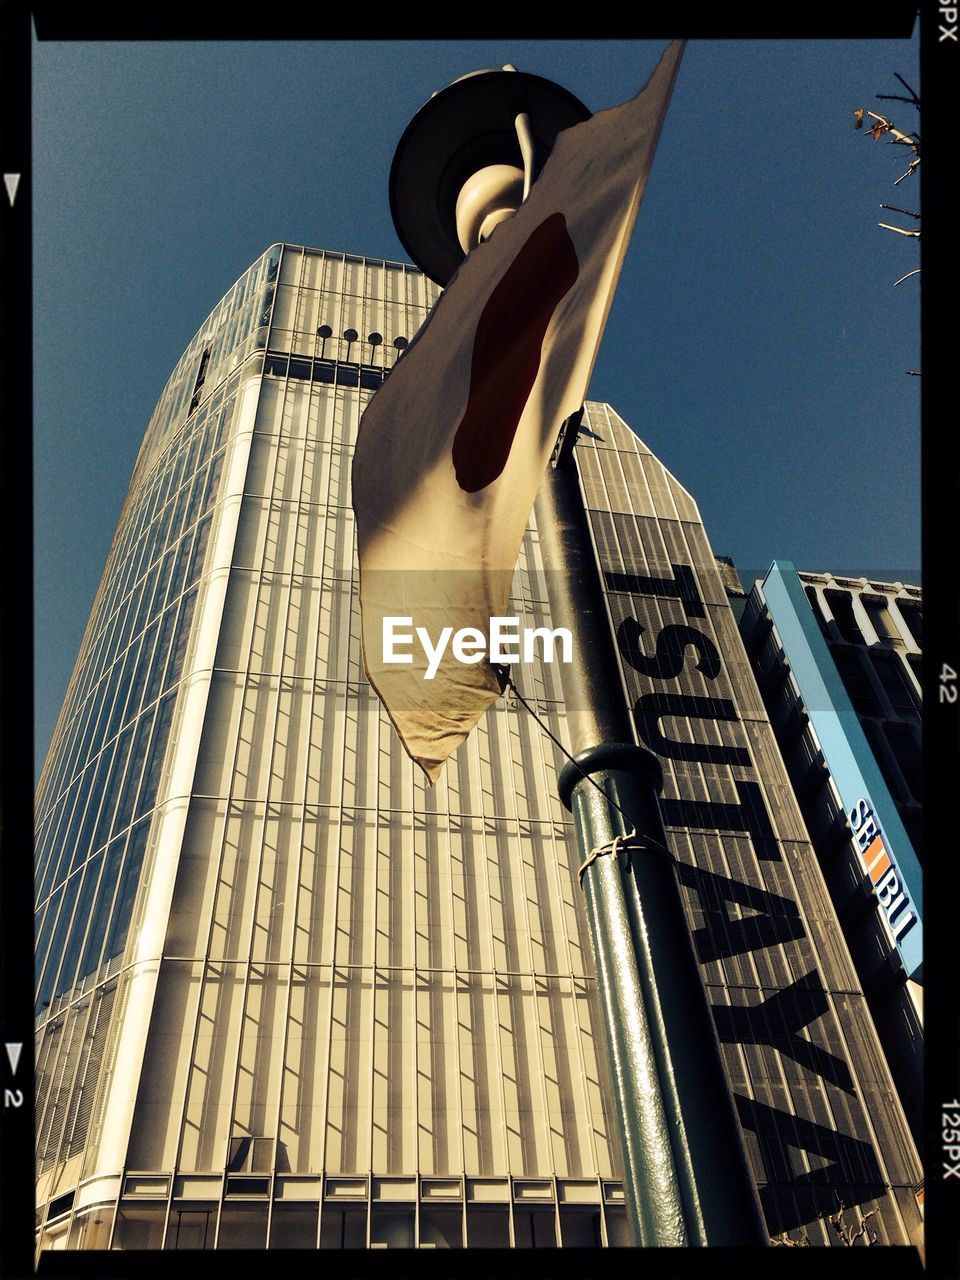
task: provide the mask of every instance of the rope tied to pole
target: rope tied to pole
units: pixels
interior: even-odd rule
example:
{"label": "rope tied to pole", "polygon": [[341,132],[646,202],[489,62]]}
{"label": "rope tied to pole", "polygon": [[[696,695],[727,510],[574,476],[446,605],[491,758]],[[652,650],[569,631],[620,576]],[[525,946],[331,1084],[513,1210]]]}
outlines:
{"label": "rope tied to pole", "polygon": [[[632,825],[630,831],[616,836],[610,841],[592,848],[578,868],[578,879],[582,889],[584,874],[598,857],[629,850],[654,853],[667,857],[670,862],[674,861],[672,852],[663,844],[649,835],[640,836]],[[584,770],[560,741],[555,736],[521,694],[511,676],[509,667],[497,666],[496,670],[502,689],[509,689],[518,701],[537,723],[546,736],[553,742],[581,774],[625,820],[629,821],[628,815],[611,795]]]}
{"label": "rope tied to pole", "polygon": [[509,666],[493,665],[501,686],[501,692],[508,688],[518,701],[537,723],[543,732],[558,748],[566,758],[593,787],[629,822],[629,817],[613,797],[606,792],[580,765],[565,746],[551,731],[542,719],[521,694],[511,676]]}
{"label": "rope tied to pole", "polygon": [[593,847],[578,868],[578,878],[582,889],[584,875],[591,865],[600,857],[606,855],[615,855],[622,851],[632,850],[655,853],[665,856],[672,862],[673,856],[668,848],[658,841],[648,836],[640,836],[634,829],[629,832],[618,835],[611,840]]}

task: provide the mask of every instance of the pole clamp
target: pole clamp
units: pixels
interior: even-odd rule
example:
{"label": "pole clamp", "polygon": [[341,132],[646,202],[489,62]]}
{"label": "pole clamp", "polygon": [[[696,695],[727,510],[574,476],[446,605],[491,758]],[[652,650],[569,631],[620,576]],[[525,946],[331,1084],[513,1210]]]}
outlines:
{"label": "pole clamp", "polygon": [[578,878],[582,888],[584,874],[593,863],[601,856],[620,853],[620,851],[633,850],[661,854],[673,861],[673,855],[666,846],[649,836],[639,836],[635,829],[627,833],[618,835],[611,840],[593,847],[578,868]]}

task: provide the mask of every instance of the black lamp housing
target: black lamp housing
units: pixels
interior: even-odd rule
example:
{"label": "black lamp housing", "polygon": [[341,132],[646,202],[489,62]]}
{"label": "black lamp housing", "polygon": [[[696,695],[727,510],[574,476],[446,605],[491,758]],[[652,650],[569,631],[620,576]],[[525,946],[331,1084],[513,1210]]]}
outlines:
{"label": "black lamp housing", "polygon": [[469,73],[433,95],[411,120],[397,146],[389,178],[389,201],[396,231],[411,260],[439,285],[446,285],[465,257],[457,236],[456,200],[465,181],[480,169],[495,164],[523,165],[515,124],[517,115],[527,113],[535,146],[535,174],[542,167],[560,131],[589,119],[592,113],[570,92],[549,80],[521,71],[490,69]]}

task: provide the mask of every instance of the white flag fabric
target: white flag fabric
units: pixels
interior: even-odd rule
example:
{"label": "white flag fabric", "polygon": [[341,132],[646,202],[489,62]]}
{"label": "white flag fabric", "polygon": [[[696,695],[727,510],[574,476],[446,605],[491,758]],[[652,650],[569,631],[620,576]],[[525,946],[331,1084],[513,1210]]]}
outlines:
{"label": "white flag fabric", "polygon": [[[417,336],[362,415],[353,465],[352,484],[360,567],[361,626],[365,669],[407,751],[432,781],[501,690],[498,674],[477,645],[461,644],[456,654],[448,639],[465,627],[487,636],[491,618],[503,616],[526,523],[562,421],[581,407],[675,79],[683,44],[671,44],[640,95],[561,133],[526,202],[468,255]],[[435,656],[445,628],[451,628],[442,657]]]}

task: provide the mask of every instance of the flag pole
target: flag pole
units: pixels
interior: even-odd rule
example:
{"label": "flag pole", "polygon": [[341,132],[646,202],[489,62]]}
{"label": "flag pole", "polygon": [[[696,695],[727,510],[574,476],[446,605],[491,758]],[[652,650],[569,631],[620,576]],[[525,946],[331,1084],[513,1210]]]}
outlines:
{"label": "flag pole", "polygon": [[[569,419],[564,437],[540,488],[535,510],[548,581],[552,620],[572,633],[573,659],[561,676],[576,763],[566,765],[558,779],[560,799],[572,812],[583,861],[580,875],[591,936],[623,1151],[625,1196],[634,1243],[645,1246],[768,1244],[683,907],[673,859],[667,849],[657,796],[663,782],[657,757],[637,746],[619,675],[574,458],[577,424]],[[515,188],[526,194],[557,134],[591,116],[583,104],[557,84],[508,68],[466,75],[434,96],[410,122],[396,150],[390,177],[390,203],[398,236],[413,260],[436,282],[447,285],[472,247],[516,207]],[[460,221],[456,215],[462,198],[471,216]],[[518,147],[524,170],[516,169]]]}

